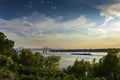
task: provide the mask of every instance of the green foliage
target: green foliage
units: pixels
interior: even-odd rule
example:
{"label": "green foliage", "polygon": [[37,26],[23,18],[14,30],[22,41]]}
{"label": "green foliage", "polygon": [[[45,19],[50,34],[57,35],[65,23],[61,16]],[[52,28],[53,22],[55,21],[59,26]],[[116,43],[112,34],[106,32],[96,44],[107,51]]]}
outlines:
{"label": "green foliage", "polygon": [[96,62],[95,58],[92,63],[88,61],[83,61],[85,60],[79,61],[78,62],[77,58],[73,65],[68,67],[67,69],[62,69],[64,70],[59,69],[59,65],[60,57],[58,56],[49,56],[45,57],[38,52],[34,53],[29,49],[23,49],[20,54],[13,49],[14,45],[14,43],[13,41],[8,39],[1,31],[0,33],[0,79],[2,78],[12,80],[120,80],[120,59],[119,50],[113,49],[109,50],[107,55],[100,59],[99,62]]}
{"label": "green foliage", "polygon": [[38,67],[43,68],[45,63],[45,57],[38,52],[37,51],[34,55],[34,59],[35,57],[34,62],[34,66]]}
{"label": "green foliage", "polygon": [[119,50],[112,49],[110,50],[109,50],[107,55],[100,59],[100,61],[98,63],[93,60],[93,63],[91,63],[88,61],[83,61],[85,60],[80,61],[76,60],[73,65],[74,66],[70,66],[65,70],[63,71],[68,74],[73,74],[77,77],[81,77],[80,80],[87,80],[85,79],[89,80],[87,79],[94,80],[119,80],[120,78],[120,55],[118,54],[119,52]]}
{"label": "green foliage", "polygon": [[6,78],[10,80],[15,80],[16,79],[17,80],[18,79],[15,73],[11,71],[6,68],[2,68],[1,70],[0,68],[0,78]]}
{"label": "green foliage", "polygon": [[21,52],[20,57],[21,61],[20,59],[22,65],[25,66],[32,66],[34,61],[34,56],[31,50],[29,49],[23,49]]}
{"label": "green foliage", "polygon": [[73,74],[77,77],[81,76],[84,77],[88,77],[89,75],[89,77],[93,75],[91,75],[92,69],[92,64],[88,61],[83,61],[85,60],[79,61],[76,59],[76,60],[73,65],[74,66],[70,66],[67,68],[67,72],[70,74]]}
{"label": "green foliage", "polygon": [[1,55],[0,53],[0,67],[8,67],[14,64],[14,63],[11,57],[7,57],[6,55]]}
{"label": "green foliage", "polygon": [[0,33],[0,54],[1,54],[5,55],[10,56],[10,53],[13,49],[14,45],[14,41],[10,40],[1,32]]}
{"label": "green foliage", "polygon": [[119,69],[117,68],[120,67],[119,63],[120,65],[120,62],[118,54],[119,51],[117,50],[110,49],[112,50],[109,50],[107,55],[100,60],[99,65],[96,70],[96,76],[103,77],[107,78],[107,80],[116,80],[117,76],[118,78],[118,72],[116,75],[116,71],[117,73]]}
{"label": "green foliage", "polygon": [[49,56],[45,58],[45,64],[44,68],[46,69],[50,69],[48,70],[53,69],[57,69],[59,65],[59,62],[60,58],[61,57],[57,56],[52,55],[54,56]]}

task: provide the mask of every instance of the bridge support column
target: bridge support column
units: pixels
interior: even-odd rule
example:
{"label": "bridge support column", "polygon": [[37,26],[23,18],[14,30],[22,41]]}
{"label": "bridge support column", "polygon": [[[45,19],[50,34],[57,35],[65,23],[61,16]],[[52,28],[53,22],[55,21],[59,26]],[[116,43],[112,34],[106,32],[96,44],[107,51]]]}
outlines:
{"label": "bridge support column", "polygon": [[43,48],[43,54],[47,54],[49,51],[49,49],[47,48]]}

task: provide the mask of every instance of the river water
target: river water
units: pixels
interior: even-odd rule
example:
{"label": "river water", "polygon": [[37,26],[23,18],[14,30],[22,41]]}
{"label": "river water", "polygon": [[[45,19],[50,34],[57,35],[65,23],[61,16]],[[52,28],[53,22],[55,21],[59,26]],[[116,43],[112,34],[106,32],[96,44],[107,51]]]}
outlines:
{"label": "river water", "polygon": [[[106,55],[107,54],[107,52],[90,52],[90,54],[92,54],[92,55],[71,55],[71,53],[74,53],[74,52],[56,52],[56,53],[47,52],[49,53],[43,54],[44,56],[52,56],[52,55],[60,56],[62,58],[60,59],[60,66],[59,66],[60,68],[67,68],[68,66],[73,65],[74,62],[77,58],[78,60],[83,60],[84,59],[85,61],[90,61],[91,62],[93,61],[93,59],[96,59],[96,61],[99,61],[99,59]],[[81,52],[77,52],[77,53],[81,53]],[[76,52],[75,52],[76,53]],[[85,52],[84,52],[85,53]],[[87,52],[86,52],[87,53]]]}

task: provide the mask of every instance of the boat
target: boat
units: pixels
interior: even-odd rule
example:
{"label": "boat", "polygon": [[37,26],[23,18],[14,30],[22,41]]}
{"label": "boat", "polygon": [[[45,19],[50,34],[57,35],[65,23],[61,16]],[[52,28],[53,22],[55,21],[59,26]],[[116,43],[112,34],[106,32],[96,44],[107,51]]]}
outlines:
{"label": "boat", "polygon": [[71,55],[91,55],[93,54],[87,53],[71,53]]}

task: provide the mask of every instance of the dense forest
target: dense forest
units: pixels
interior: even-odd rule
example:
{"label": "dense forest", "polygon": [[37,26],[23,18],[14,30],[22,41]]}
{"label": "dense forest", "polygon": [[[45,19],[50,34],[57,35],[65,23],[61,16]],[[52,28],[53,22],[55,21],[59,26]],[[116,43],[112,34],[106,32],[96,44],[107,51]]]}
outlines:
{"label": "dense forest", "polygon": [[113,49],[108,50],[108,54],[99,60],[99,62],[96,62],[95,58],[93,61],[94,62],[84,61],[85,60],[79,61],[76,59],[73,65],[65,69],[60,69],[59,66],[60,57],[58,56],[51,56],[45,57],[41,54],[39,52],[33,53],[32,52],[30,49],[24,49],[19,53],[13,48],[14,46],[14,41],[8,39],[6,35],[3,34],[5,33],[0,32],[0,80],[120,80],[120,59],[119,50]]}

